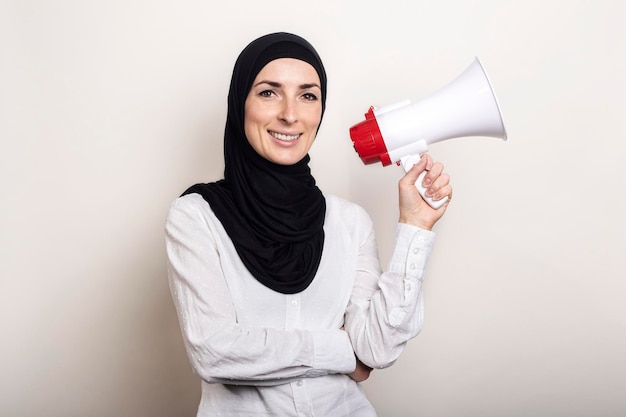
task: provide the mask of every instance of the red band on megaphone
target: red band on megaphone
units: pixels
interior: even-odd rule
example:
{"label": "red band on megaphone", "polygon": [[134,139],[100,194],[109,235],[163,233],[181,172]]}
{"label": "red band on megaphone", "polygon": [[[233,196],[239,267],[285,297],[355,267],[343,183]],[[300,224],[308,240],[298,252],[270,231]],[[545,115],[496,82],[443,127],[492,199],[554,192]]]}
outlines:
{"label": "red band on megaphone", "polygon": [[390,158],[374,113],[374,107],[370,107],[369,111],[365,115],[365,120],[356,124],[350,128],[350,135],[355,149],[364,163],[369,164],[380,161],[384,165],[392,164]]}

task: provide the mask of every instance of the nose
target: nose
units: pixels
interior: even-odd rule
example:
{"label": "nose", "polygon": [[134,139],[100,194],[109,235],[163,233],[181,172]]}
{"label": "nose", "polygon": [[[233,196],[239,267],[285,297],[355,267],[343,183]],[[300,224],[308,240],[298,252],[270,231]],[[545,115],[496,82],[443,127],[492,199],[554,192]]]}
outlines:
{"label": "nose", "polygon": [[279,118],[283,121],[288,124],[294,124],[297,120],[297,115],[296,104],[294,100],[289,99],[285,99],[282,104],[280,111]]}

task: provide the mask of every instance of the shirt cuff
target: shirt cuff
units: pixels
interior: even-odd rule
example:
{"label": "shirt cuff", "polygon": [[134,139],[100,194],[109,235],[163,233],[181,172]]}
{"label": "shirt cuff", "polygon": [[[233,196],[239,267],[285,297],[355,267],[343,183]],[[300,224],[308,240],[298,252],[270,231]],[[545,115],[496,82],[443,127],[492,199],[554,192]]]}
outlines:
{"label": "shirt cuff", "polygon": [[322,330],[313,332],[314,358],[313,369],[307,372],[307,376],[314,377],[329,374],[345,374],[353,372],[356,367],[356,358],[348,334],[342,330],[338,329],[336,330]]}
{"label": "shirt cuff", "polygon": [[435,233],[421,228],[403,223],[398,223],[396,231],[396,236],[394,250],[389,265],[389,271],[403,275],[408,279],[422,279],[425,266],[434,244],[435,237]]}

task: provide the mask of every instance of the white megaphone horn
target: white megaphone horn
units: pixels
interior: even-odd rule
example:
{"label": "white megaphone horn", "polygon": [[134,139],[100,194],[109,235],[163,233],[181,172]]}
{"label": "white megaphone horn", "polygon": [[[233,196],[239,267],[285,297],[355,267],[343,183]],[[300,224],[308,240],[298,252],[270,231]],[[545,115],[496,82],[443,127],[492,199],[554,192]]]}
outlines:
{"label": "white megaphone horn", "polygon": [[[422,154],[427,152],[429,145],[446,139],[475,136],[493,137],[507,140],[507,135],[499,105],[490,81],[479,59],[475,58],[474,62],[460,75],[446,86],[423,99],[414,103],[409,100],[378,108],[371,107],[365,115],[366,119],[350,128],[350,135],[355,149],[365,164],[380,162],[385,166],[394,163],[402,165],[406,172],[418,162]],[[434,200],[426,195],[422,183],[425,172],[417,179],[416,186],[426,201],[435,209],[441,207],[447,199]]]}

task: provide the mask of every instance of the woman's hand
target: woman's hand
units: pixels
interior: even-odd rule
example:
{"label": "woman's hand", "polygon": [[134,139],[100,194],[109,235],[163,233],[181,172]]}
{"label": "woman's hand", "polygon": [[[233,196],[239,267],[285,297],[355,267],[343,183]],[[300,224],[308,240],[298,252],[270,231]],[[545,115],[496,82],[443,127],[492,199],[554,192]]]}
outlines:
{"label": "woman's hand", "polygon": [[348,374],[354,381],[359,382],[364,381],[369,378],[372,369],[364,364],[357,358],[356,361],[356,369],[352,373]]}
{"label": "woman's hand", "polygon": [[[442,164],[438,162],[434,163],[429,155],[424,155],[417,164],[412,167],[399,182],[399,194],[400,222],[410,224],[428,230],[432,230],[433,226],[443,215],[452,197],[452,188],[449,183],[450,179],[449,175],[443,172],[444,168]],[[447,196],[448,200],[438,209],[433,209],[421,196],[415,185],[418,177],[424,170],[428,170],[423,181],[423,185],[427,190],[426,195],[436,200],[442,199]]]}

